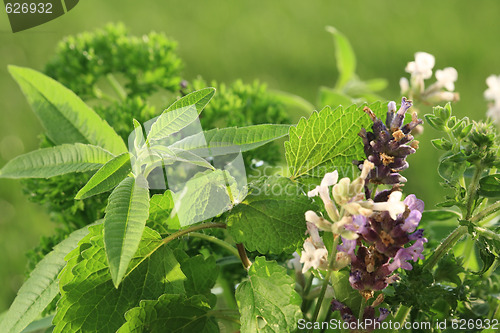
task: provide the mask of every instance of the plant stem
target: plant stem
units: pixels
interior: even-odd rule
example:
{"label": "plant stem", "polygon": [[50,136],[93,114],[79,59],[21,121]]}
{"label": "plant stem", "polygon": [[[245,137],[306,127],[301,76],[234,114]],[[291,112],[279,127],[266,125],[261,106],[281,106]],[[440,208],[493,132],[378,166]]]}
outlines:
{"label": "plant stem", "polygon": [[465,226],[459,226],[441,243],[430,257],[424,262],[423,268],[431,270],[448,251],[456,244],[458,240],[468,232],[468,228]]}
{"label": "plant stem", "polygon": [[196,232],[192,232],[191,231],[190,236],[200,238],[209,241],[222,247],[237,257],[239,257],[239,253],[237,249],[232,246],[228,243],[216,237]]}
{"label": "plant stem", "polygon": [[470,220],[472,213],[472,206],[474,202],[476,195],[476,193],[479,187],[479,182],[483,169],[479,164],[475,169],[473,177],[470,184],[469,185],[469,190],[466,197],[466,209],[465,220]]}
{"label": "plant stem", "polygon": [[239,255],[239,256],[245,269],[248,270],[252,263],[247,256],[245,248],[243,244],[238,242],[237,247]]}
{"label": "plant stem", "polygon": [[367,300],[362,294],[358,318],[361,323],[363,321],[364,311],[367,301]]}
{"label": "plant stem", "polygon": [[479,222],[488,216],[500,210],[500,200],[499,200],[474,216],[470,219],[470,222],[475,223]]}
{"label": "plant stem", "polygon": [[211,222],[209,223],[205,223],[197,225],[191,227],[174,233],[170,235],[162,240],[162,245],[168,244],[170,242],[189,233],[200,230],[211,228],[221,228],[225,229],[226,228],[226,224],[222,223],[215,223]]}
{"label": "plant stem", "polygon": [[309,308],[310,301],[306,299],[306,297],[309,293],[311,288],[314,277],[313,273],[312,275],[311,273],[304,289],[302,305],[301,306],[301,311],[305,314]]}
{"label": "plant stem", "polygon": [[[328,269],[327,273],[323,282],[322,288],[316,304],[315,310],[311,320],[312,322],[316,322],[320,311],[329,281],[331,277],[333,269],[334,264],[336,259],[337,247],[340,238],[338,235],[334,235],[334,239],[333,244],[331,255],[329,262]],[[308,331],[312,332],[313,328]]]}
{"label": "plant stem", "polygon": [[500,241],[500,235],[488,229],[480,227],[476,227],[475,230],[480,234],[483,236],[493,240]]}
{"label": "plant stem", "polygon": [[409,313],[410,313],[411,307],[408,307],[404,305],[401,305],[398,310],[396,314],[395,313],[394,321],[399,323],[401,327],[402,327]]}

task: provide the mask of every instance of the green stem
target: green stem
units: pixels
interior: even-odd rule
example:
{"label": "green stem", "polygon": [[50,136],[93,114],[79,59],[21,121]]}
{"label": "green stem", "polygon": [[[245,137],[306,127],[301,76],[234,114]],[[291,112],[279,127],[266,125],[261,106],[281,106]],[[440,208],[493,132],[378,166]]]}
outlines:
{"label": "green stem", "polygon": [[302,313],[304,313],[304,314],[308,311],[310,303],[310,302],[306,297],[309,293],[311,289],[312,283],[314,278],[314,274],[310,274],[305,287],[304,289],[302,305],[301,306]]}
{"label": "green stem", "polygon": [[363,321],[364,311],[367,301],[367,299],[366,298],[362,296],[361,298],[361,302],[360,306],[359,313],[358,317],[360,322],[362,322]]}
{"label": "green stem", "polygon": [[[316,322],[321,308],[326,291],[329,282],[331,277],[335,261],[336,261],[337,246],[340,238],[338,235],[334,235],[334,239],[333,244],[331,255],[329,262],[327,273],[323,282],[322,288],[316,304],[315,310],[311,320],[312,322]],[[308,331],[312,332],[313,328]]]}
{"label": "green stem", "polygon": [[483,236],[493,240],[500,241],[500,235],[488,229],[480,227],[476,227],[475,230],[480,234]]}
{"label": "green stem", "polygon": [[424,262],[423,268],[431,270],[439,261],[458,241],[458,240],[468,232],[468,228],[465,226],[459,226],[441,243],[430,257]]}
{"label": "green stem", "polygon": [[170,235],[162,240],[162,245],[168,244],[168,243],[189,233],[205,229],[214,228],[221,228],[225,229],[226,228],[226,224],[222,223],[215,223],[211,222],[209,223],[205,223],[193,226],[183,230],[174,233]]}
{"label": "green stem", "polygon": [[113,89],[121,100],[123,101],[124,100],[127,98],[127,94],[125,90],[118,81],[112,73],[110,73],[106,75],[106,77],[108,81],[111,85]]}
{"label": "green stem", "polygon": [[403,327],[404,322],[405,322],[408,315],[410,313],[411,307],[408,307],[404,305],[401,305],[396,313],[394,318],[394,322],[398,322],[400,325],[400,327]]}
{"label": "green stem", "polygon": [[228,243],[216,237],[196,232],[192,232],[191,231],[190,236],[200,238],[209,241],[222,247],[237,257],[239,257],[239,253],[237,249],[232,246]]}
{"label": "green stem", "polygon": [[476,195],[476,193],[479,187],[479,182],[483,169],[479,164],[475,169],[473,177],[470,184],[469,185],[469,190],[466,197],[466,209],[465,220],[470,220],[472,213],[472,206],[474,202]]}
{"label": "green stem", "polygon": [[248,270],[252,263],[247,256],[245,248],[243,244],[238,242],[237,247],[239,255],[239,256],[245,269]]}
{"label": "green stem", "polygon": [[500,210],[500,200],[499,200],[474,216],[469,220],[473,223],[476,223],[481,221],[488,216]]}

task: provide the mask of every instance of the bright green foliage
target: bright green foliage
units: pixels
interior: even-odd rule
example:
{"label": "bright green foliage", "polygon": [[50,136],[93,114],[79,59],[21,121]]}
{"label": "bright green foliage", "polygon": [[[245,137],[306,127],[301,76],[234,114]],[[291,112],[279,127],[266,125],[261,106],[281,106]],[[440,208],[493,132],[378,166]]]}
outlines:
{"label": "bright green foliage", "polygon": [[90,234],[80,242],[79,247],[67,256],[68,263],[61,275],[60,282],[62,297],[58,304],[58,309],[54,321],[55,327],[54,332],[114,332],[125,323],[124,315],[130,309],[139,305],[141,300],[154,300],[166,293],[178,294],[184,292],[183,284],[185,277],[181,270],[178,262],[169,248],[165,246],[158,248],[161,244],[161,239],[156,232],[148,228],[144,230],[139,249],[135,254],[129,266],[129,273],[118,288],[114,287],[107,262],[102,233],[102,226],[90,227]]}
{"label": "bright green foliage", "polygon": [[166,110],[161,115],[152,125],[147,138],[147,142],[163,139],[179,131],[196,120],[203,109],[211,99],[215,93],[215,88],[206,88],[191,93],[175,102]]}
{"label": "bright green foliage", "polygon": [[74,143],[78,142],[91,144],[102,147],[114,154],[118,154],[127,151],[123,141],[109,125],[104,121],[73,92],[65,87],[60,83],[32,69],[13,66],[8,66],[11,74],[19,84],[32,108],[42,123],[47,135],[54,144]]}
{"label": "bright green foliage", "polygon": [[76,143],[74,144],[65,144],[50,148],[43,148],[17,157],[8,162],[0,171],[0,177],[7,178],[47,178],[75,172],[84,172],[98,169],[113,157],[109,152],[99,147],[85,144]]}
{"label": "bright green foliage", "polygon": [[149,213],[149,194],[147,182],[143,176],[139,175],[137,178],[133,177],[128,177],[123,180],[110,195],[105,217],[104,220],[104,241],[111,274],[114,283],[117,288],[125,275],[128,266],[138,248],[141,238]]}
{"label": "bright green foliage", "polygon": [[[198,155],[203,156],[214,156],[227,154],[230,152],[243,152],[248,151],[285,136],[288,135],[289,125],[269,124],[258,125],[243,127],[233,127],[220,129],[216,129],[205,131],[203,135],[199,134],[188,137],[173,144],[172,146],[183,149],[193,151]],[[202,152],[206,150],[206,154]]]}
{"label": "bright green foliage", "polygon": [[248,272],[248,280],[241,283],[238,287],[236,293],[236,297],[240,311],[241,317],[241,333],[267,332],[271,333],[286,332],[295,332],[298,320],[302,318],[302,314],[300,309],[301,299],[294,289],[294,282],[292,278],[286,274],[286,269],[278,265],[276,262],[266,261],[264,257],[257,257]]}
{"label": "bright green foliage", "polygon": [[[193,81],[189,87],[190,90],[198,90],[208,86],[217,88],[217,93],[204,110],[200,120],[203,130],[218,128],[231,127],[240,127],[259,124],[291,124],[290,117],[286,111],[285,104],[281,101],[280,97],[276,96],[267,89],[266,85],[256,81],[251,84],[245,84],[239,80],[230,85],[219,83],[212,81],[209,84],[202,79],[198,79]],[[246,164],[250,165],[252,159],[263,160],[273,165],[280,160],[281,154],[277,145],[273,144],[257,149],[251,153],[247,153],[245,157]]]}
{"label": "bright green foliage", "polygon": [[[313,112],[309,119],[302,118],[297,125],[290,128],[289,139],[285,144],[287,162],[292,179],[307,179],[318,183],[325,173],[337,170],[342,177],[353,177],[355,168],[352,163],[353,160],[362,159],[364,155],[362,145],[353,143],[358,141],[357,135],[362,128],[369,128],[371,121],[368,115],[363,112],[363,107],[352,106],[347,108],[339,107],[334,110],[327,106],[319,112]],[[386,111],[381,103],[374,103],[369,106],[376,115],[380,116]]]}
{"label": "bright green foliage", "polygon": [[306,228],[304,213],[312,207],[312,203],[302,191],[298,184],[285,177],[275,176],[263,179],[250,186],[248,197],[226,214],[226,219],[228,230],[236,242],[242,242],[247,249],[264,254],[271,253],[278,254],[283,252],[292,253],[304,241]]}
{"label": "bright green foliage", "polygon": [[42,312],[52,301],[59,294],[59,286],[58,275],[66,264],[65,257],[69,252],[73,250],[78,243],[89,231],[87,226],[72,233],[64,240],[53,248],[54,249],[42,259],[31,273],[30,277],[23,285],[5,317],[0,321],[0,326],[5,333],[14,332],[20,332],[42,313]]}
{"label": "bright green foliage", "polygon": [[45,72],[84,98],[95,97],[100,97],[100,90],[97,83],[103,78],[107,78],[108,74],[119,73],[126,78],[126,93],[131,96],[148,95],[160,89],[177,90],[181,81],[180,74],[182,63],[176,53],[176,43],[166,38],[165,35],[153,32],[140,37],[131,36],[125,27],[121,24],[116,25],[110,24],[103,28],[91,33],[87,32],[65,38],[58,46],[56,54],[46,67]]}
{"label": "bright green foliage", "polygon": [[339,72],[339,77],[337,81],[336,88],[342,88],[352,79],[355,74],[356,66],[356,60],[355,56],[354,51],[351,46],[349,41],[343,34],[333,27],[329,26],[327,29],[333,36],[335,44],[335,56],[337,64],[337,68]]}
{"label": "bright green foliage", "polygon": [[130,157],[129,153],[123,153],[110,160],[99,169],[92,177],[89,181],[76,195],[75,199],[84,199],[94,195],[109,191],[119,184],[131,171]]}
{"label": "bright green foliage", "polygon": [[204,297],[200,296],[195,296],[188,298],[184,295],[171,295],[167,294],[161,296],[158,300],[150,301],[142,301],[139,307],[133,308],[124,315],[127,321],[117,332],[122,333],[132,332],[135,333],[155,332],[184,333],[216,333],[220,331],[215,318],[209,315],[210,307]]}
{"label": "bright green foliage", "polygon": [[174,203],[172,198],[172,194],[170,190],[166,190],[164,194],[156,194],[151,197],[150,202],[149,217],[146,224],[149,227],[161,233],[162,234],[166,233],[170,230],[176,230],[180,229],[179,221],[177,215],[171,216],[171,213],[174,207]]}

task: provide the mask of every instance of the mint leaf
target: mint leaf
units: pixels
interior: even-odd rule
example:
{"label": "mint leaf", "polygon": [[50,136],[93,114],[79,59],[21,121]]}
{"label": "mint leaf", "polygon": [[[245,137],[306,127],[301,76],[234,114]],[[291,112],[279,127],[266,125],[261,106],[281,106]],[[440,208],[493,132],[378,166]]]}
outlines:
{"label": "mint leaf", "polygon": [[305,239],[306,224],[304,216],[305,212],[310,209],[312,204],[308,197],[304,194],[298,184],[285,177],[273,176],[259,181],[251,185],[248,196],[242,202],[227,213],[226,218],[229,232],[237,243],[243,243],[247,249],[264,254],[271,253],[293,252]]}
{"label": "mint leaf", "polygon": [[195,296],[188,298],[184,295],[175,295],[167,294],[161,296],[158,300],[150,301],[142,301],[139,307],[132,309],[125,314],[126,322],[117,332],[121,333],[130,332],[138,333],[147,332],[191,333],[215,333],[219,332],[219,328],[214,318],[208,314],[210,308],[203,296]]}
{"label": "mint leaf", "polygon": [[60,243],[37,264],[27,281],[23,284],[9,310],[0,323],[2,328],[2,332],[20,332],[30,324],[33,320],[37,318],[56,296],[59,292],[58,283],[58,275],[66,264],[65,256],[76,247],[78,243],[84,236],[88,234],[88,226],[87,226],[72,233],[64,240]]}
{"label": "mint leaf", "polygon": [[[318,183],[326,172],[337,170],[342,177],[352,177],[356,170],[351,161],[358,159],[364,159],[363,145],[357,134],[363,128],[370,129],[372,123],[369,116],[363,112],[363,106],[357,107],[353,105],[347,108],[340,106],[334,110],[327,106],[319,112],[313,112],[309,119],[302,118],[297,125],[290,128],[289,141],[285,142],[286,158],[292,179],[300,179]],[[369,106],[379,118],[387,111],[381,102],[376,102]]]}
{"label": "mint leaf", "polygon": [[125,275],[127,268],[139,245],[141,238],[149,213],[149,192],[146,179],[140,174],[137,178],[129,177],[123,180],[110,195],[109,201],[104,219],[104,242],[112,279],[117,288]]}
{"label": "mint leaf", "polygon": [[171,213],[174,208],[174,203],[172,197],[172,193],[169,189],[163,194],[156,194],[151,197],[150,202],[149,217],[146,223],[147,226],[157,231],[162,234],[166,234],[170,231],[180,229],[180,224],[177,215],[173,215],[173,217]]}
{"label": "mint leaf", "polygon": [[264,257],[257,257],[248,272],[248,280],[241,283],[236,290],[236,297],[241,316],[241,333],[270,332],[294,332],[297,328],[297,321],[303,317],[300,309],[301,299],[294,289],[294,280],[286,274],[286,269],[280,266],[275,262],[266,261]]}
{"label": "mint leaf", "polygon": [[148,228],[145,229],[138,249],[129,266],[129,273],[117,289],[115,288],[108,267],[102,234],[104,226],[89,227],[90,234],[80,242],[79,248],[68,255],[68,264],[61,274],[60,285],[62,297],[58,304],[57,311],[54,321],[55,327],[54,332],[114,332],[125,323],[124,315],[129,309],[139,306],[140,300],[155,300],[160,296],[166,293],[178,294],[184,292],[183,282],[185,278],[171,250],[162,244],[160,236],[154,231]]}
{"label": "mint leaf", "polygon": [[99,146],[114,154],[118,154],[128,151],[122,139],[107,122],[103,120],[74,93],[55,80],[41,73],[31,69],[11,65],[7,68],[21,88],[28,101],[41,122],[49,138],[57,145],[68,143],[86,143]]}
{"label": "mint leaf", "polygon": [[110,160],[99,169],[92,177],[83,188],[79,191],[75,197],[78,200],[87,198],[110,190],[117,186],[131,171],[130,157],[129,153],[123,153]]}
{"label": "mint leaf", "polygon": [[113,157],[109,152],[99,147],[85,144],[76,143],[74,144],[66,144],[54,147],[44,148],[21,155],[9,161],[0,171],[0,178],[47,178],[74,172],[84,172],[98,169]]}

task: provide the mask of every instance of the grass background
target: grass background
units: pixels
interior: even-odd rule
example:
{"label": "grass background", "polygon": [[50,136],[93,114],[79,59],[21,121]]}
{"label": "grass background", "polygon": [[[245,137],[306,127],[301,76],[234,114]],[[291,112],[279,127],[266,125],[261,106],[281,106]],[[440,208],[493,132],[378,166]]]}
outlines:
{"label": "grass background", "polygon": [[[452,66],[458,69],[459,77],[456,90],[460,92],[461,101],[453,107],[458,115],[478,120],[483,118],[487,107],[482,95],[486,87],[484,78],[493,73],[500,74],[500,1],[423,0],[419,1],[302,1],[223,1],[189,0],[150,1],[86,0],[80,2],[72,11],[55,20],[41,26],[15,34],[11,32],[5,12],[0,13],[0,166],[13,157],[37,148],[41,127],[17,86],[7,73],[6,65],[13,64],[41,70],[52,55],[57,43],[62,37],[103,26],[107,22],[124,22],[133,34],[139,35],[153,30],[165,33],[179,43],[179,53],[185,64],[184,76],[188,80],[198,75],[228,83],[240,78],[247,82],[257,79],[268,83],[271,88],[292,92],[314,102],[320,85],[333,86],[336,78],[333,43],[330,35],[324,29],[326,25],[335,26],[349,38],[356,52],[358,61],[357,73],[364,79],[386,77],[391,85],[381,94],[392,100],[399,97],[398,79],[404,75],[404,67],[416,51],[426,51],[436,56],[436,68]],[[24,278],[25,252],[37,243],[40,235],[50,235],[54,227],[43,208],[30,204],[23,195],[18,180],[0,180],[0,312],[7,309]],[[437,134],[429,127],[419,139],[421,147],[417,155],[409,157],[410,169],[403,174],[409,179],[405,190],[425,199],[427,207],[433,207],[443,196],[436,170],[438,155],[428,143]]]}

